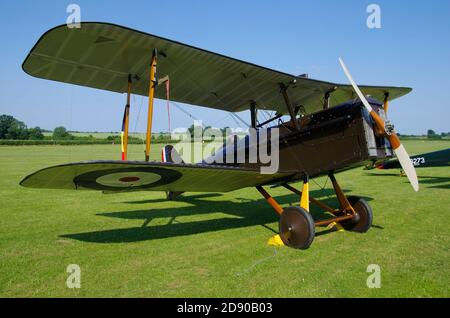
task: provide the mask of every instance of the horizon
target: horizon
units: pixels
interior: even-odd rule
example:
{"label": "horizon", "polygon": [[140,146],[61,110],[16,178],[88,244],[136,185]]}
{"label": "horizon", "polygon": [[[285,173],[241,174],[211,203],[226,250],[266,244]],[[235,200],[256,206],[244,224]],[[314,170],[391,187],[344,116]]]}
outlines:
{"label": "horizon", "polygon": [[[450,131],[439,131],[434,129],[430,126],[425,132],[412,134],[407,134],[397,131],[397,135],[410,136],[416,136],[418,137],[423,136],[427,136],[428,130],[432,130],[438,135],[445,134],[450,136]],[[101,134],[120,134],[121,132],[120,130],[114,131],[109,131],[91,130],[93,131],[85,130],[69,130],[68,128],[67,132],[70,133],[81,133],[88,134],[86,133]],[[182,133],[188,131],[188,127],[178,127],[169,131],[162,131],[164,130],[158,131],[152,130],[152,134],[161,134]],[[227,127],[209,127],[215,129],[220,129],[229,128],[233,130],[233,131],[244,132],[248,131],[249,128],[245,128],[237,127],[239,128]],[[146,132],[144,130],[140,131],[134,131],[128,133],[131,135],[145,135]],[[36,127],[40,128],[43,133],[52,133],[54,129],[48,129],[44,127],[36,126]],[[28,126],[24,121],[24,124],[29,128],[36,128],[34,127]],[[10,115],[8,114],[0,114],[0,115]],[[14,118],[21,121],[20,118]],[[66,128],[68,127],[63,126],[62,127]],[[56,128],[61,126],[57,126]]]}

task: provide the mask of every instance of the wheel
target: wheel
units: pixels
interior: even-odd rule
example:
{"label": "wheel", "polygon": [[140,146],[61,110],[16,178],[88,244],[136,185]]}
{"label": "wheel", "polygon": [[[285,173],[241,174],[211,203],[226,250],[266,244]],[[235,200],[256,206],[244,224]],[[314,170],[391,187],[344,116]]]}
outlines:
{"label": "wheel", "polygon": [[353,196],[349,196],[348,200],[352,206],[356,213],[356,215],[354,218],[340,223],[346,230],[355,232],[364,233],[368,231],[372,225],[373,215],[372,210],[370,206],[367,201],[359,197]]}
{"label": "wheel", "polygon": [[298,249],[307,249],[312,243],[315,236],[315,224],[313,219],[309,212],[300,207],[289,207],[284,209],[280,217],[279,224],[279,230],[280,236],[284,244],[290,247]]}

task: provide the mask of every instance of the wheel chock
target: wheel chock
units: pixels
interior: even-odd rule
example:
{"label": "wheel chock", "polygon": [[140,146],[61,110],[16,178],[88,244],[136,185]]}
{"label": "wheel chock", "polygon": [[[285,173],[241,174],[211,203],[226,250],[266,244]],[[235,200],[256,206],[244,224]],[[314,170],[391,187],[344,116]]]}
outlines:
{"label": "wheel chock", "polygon": [[269,239],[267,243],[268,245],[277,247],[284,246],[284,244],[279,234],[277,234]]}

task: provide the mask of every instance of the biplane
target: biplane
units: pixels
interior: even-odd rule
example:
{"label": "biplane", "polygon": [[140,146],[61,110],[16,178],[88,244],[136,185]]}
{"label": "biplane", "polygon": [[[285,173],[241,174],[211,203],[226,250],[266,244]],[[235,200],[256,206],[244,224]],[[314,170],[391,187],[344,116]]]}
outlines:
{"label": "biplane", "polygon": [[[284,244],[297,249],[307,249],[315,237],[315,227],[337,223],[349,231],[366,232],[372,224],[372,210],[363,198],[345,195],[335,177],[335,173],[366,164],[372,159],[381,160],[397,156],[413,187],[417,192],[419,187],[414,168],[392,125],[386,118],[389,102],[410,92],[411,88],[380,86],[356,86],[342,59],[341,65],[351,84],[347,85],[311,79],[306,75],[293,75],[260,66],[153,35],[110,23],[83,22],[80,28],[69,28],[63,24],[44,33],[27,56],[22,67],[25,72],[35,77],[127,94],[123,123],[122,160],[90,161],[64,164],[43,169],[24,178],[20,184],[25,187],[59,189],[118,191],[166,191],[171,199],[183,192],[226,192],[248,187],[255,187],[279,215],[279,234]],[[170,147],[163,150],[163,162],[153,162],[149,160],[154,99],[165,99],[168,93],[161,81],[164,77],[170,80],[170,100],[177,102],[233,112],[249,110],[251,115],[251,127],[257,130],[275,124],[272,128],[279,128],[279,169],[270,175],[261,173],[261,162],[230,163],[220,164],[174,162],[173,157],[178,155]],[[148,96],[148,112],[146,136],[145,161],[127,161],[127,144],[131,94]],[[322,175],[329,175],[340,207],[333,208],[309,195],[309,180]],[[282,186],[299,196],[299,205],[283,208],[267,191],[267,186]],[[310,203],[331,214],[329,219],[314,221],[309,211]],[[258,120],[258,111],[272,111],[275,115],[261,124]],[[290,184],[303,180],[302,190],[296,189]],[[250,144],[243,142],[239,147],[251,148]]]}
{"label": "biplane", "polygon": [[[417,155],[411,157],[411,160],[415,168],[440,167],[446,167],[450,166],[450,148],[441,150]],[[374,168],[385,170],[394,169],[402,169],[400,162],[396,159],[389,159],[383,161],[375,162],[373,165]]]}

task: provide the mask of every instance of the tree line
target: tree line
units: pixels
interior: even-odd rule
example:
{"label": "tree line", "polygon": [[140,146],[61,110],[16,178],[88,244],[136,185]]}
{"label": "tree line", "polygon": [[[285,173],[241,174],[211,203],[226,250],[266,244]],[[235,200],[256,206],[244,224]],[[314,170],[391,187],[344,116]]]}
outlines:
{"label": "tree line", "polygon": [[[39,127],[28,128],[25,123],[9,115],[0,115],[0,144],[3,145],[53,144],[53,141],[59,144],[108,144],[106,143],[120,144],[121,140],[120,135],[116,134],[111,135],[104,138],[97,138],[92,135],[75,135],[68,131],[65,127],[61,126],[57,127],[52,131],[42,129]],[[170,134],[160,134],[156,136],[152,134],[152,141],[158,143],[171,142],[171,138]],[[141,138],[129,135],[128,142],[137,144],[145,142]],[[52,132],[52,135],[43,134]]]}
{"label": "tree line", "polygon": [[40,140],[44,139],[44,135],[42,130],[40,127],[28,128],[23,122],[18,120],[12,116],[8,115],[0,115],[0,139],[21,140]]}
{"label": "tree line", "polygon": [[[47,139],[43,132],[48,132],[38,127],[28,128],[25,123],[9,115],[0,115],[0,139],[13,140],[42,140]],[[78,138],[73,135],[69,133],[65,127],[60,126],[55,128],[51,137],[51,139],[56,140],[73,140]]]}
{"label": "tree line", "polygon": [[[91,141],[100,140],[105,141],[105,138],[96,138],[91,135],[85,136],[76,136],[72,134],[63,126],[56,127],[52,132],[52,136],[45,136],[44,133],[50,131],[42,129],[39,127],[28,128],[26,124],[10,115],[2,114],[4,115],[0,115],[0,140],[25,140],[36,141],[43,140],[66,141]],[[440,134],[429,128],[425,136],[429,139],[435,139],[450,138],[450,132],[443,132]],[[157,142],[171,142],[171,135],[162,133],[157,136],[152,135],[152,141]],[[207,129],[212,127],[195,127],[192,125],[187,129],[193,138],[195,128],[201,129],[201,135]],[[111,135],[106,138],[106,140],[112,143],[120,143],[120,135]],[[129,136],[129,143],[138,143],[143,142],[143,139],[133,136]],[[217,129],[217,135],[224,133],[228,127]],[[424,135],[420,136],[414,136],[402,135],[402,137],[424,137]]]}
{"label": "tree line", "polygon": [[448,137],[450,137],[450,132],[442,132],[441,134],[437,134],[434,130],[430,129],[428,130],[427,131],[427,138],[432,139],[440,139]]}

